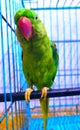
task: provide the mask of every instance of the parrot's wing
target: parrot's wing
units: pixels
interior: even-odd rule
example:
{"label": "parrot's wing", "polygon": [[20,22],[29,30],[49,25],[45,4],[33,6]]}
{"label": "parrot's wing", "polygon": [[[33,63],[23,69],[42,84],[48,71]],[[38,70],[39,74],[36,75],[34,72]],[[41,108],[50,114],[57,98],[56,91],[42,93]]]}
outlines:
{"label": "parrot's wing", "polygon": [[55,70],[56,68],[55,73],[52,78],[52,81],[54,81],[57,71],[59,62],[59,58],[57,48],[55,43],[53,41],[51,45],[52,51],[52,53],[53,59],[55,63]]}
{"label": "parrot's wing", "polygon": [[57,52],[57,48],[55,43],[53,41],[51,45],[52,49],[53,57],[55,56]]}

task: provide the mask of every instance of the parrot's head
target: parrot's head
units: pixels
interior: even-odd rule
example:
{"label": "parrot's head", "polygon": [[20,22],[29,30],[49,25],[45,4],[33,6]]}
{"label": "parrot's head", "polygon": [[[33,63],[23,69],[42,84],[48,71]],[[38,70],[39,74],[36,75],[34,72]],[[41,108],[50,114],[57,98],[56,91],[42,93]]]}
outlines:
{"label": "parrot's head", "polygon": [[16,23],[17,27],[24,38],[29,41],[31,38],[35,37],[35,36],[39,38],[40,37],[44,35],[45,32],[46,34],[46,31],[43,31],[44,26],[38,16],[35,11],[28,9],[23,8],[18,11],[17,12],[14,17],[15,25]]}

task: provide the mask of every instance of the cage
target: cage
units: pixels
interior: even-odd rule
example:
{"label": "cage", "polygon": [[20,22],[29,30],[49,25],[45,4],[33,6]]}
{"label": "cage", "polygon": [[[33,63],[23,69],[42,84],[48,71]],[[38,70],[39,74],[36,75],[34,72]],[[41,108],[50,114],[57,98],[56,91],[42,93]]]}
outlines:
{"label": "cage", "polygon": [[21,57],[22,53],[22,50],[18,41],[17,40],[15,30],[16,27],[14,21],[14,16],[17,10],[21,8],[28,8],[36,11],[38,14],[41,20],[44,24],[48,35],[51,41],[55,42],[57,46],[58,50],[59,58],[59,65],[57,74],[54,82],[52,86],[53,91],[51,92],[56,95],[51,97],[49,93],[50,99],[49,112],[48,117],[47,130],[68,130],[66,129],[74,130],[72,129],[79,130],[80,128],[80,95],[79,97],[80,91],[80,60],[79,62],[80,54],[79,50],[80,48],[80,19],[79,21],[80,13],[80,0],[0,0],[0,130],[43,130],[43,120],[40,107],[39,101],[37,98],[32,100],[27,104],[23,99],[24,99],[24,92],[28,86],[22,69],[22,61]]}

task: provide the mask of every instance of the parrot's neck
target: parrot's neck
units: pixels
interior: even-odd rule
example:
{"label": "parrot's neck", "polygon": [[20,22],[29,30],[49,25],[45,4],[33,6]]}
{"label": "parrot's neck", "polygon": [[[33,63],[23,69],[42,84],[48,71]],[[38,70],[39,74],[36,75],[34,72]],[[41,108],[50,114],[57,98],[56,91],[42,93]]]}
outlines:
{"label": "parrot's neck", "polygon": [[[23,49],[25,51],[22,51],[26,53],[25,54],[29,56],[30,55],[32,55],[30,56],[35,58],[36,61],[36,59],[40,60],[46,53],[45,53],[47,49],[48,51],[50,44],[49,38],[46,36],[44,36],[44,37],[38,40],[34,39],[31,39],[29,43],[28,42],[26,49],[24,46]],[[46,41],[46,42],[45,43],[45,41]]]}

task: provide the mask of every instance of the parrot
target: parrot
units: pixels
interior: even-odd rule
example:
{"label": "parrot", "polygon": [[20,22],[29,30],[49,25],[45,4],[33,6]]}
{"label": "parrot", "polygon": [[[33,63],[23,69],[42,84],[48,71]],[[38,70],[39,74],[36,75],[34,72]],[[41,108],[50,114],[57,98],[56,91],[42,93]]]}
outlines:
{"label": "parrot", "polygon": [[40,90],[41,92],[40,105],[41,108],[44,121],[44,130],[48,129],[47,128],[47,124],[49,105],[49,98],[47,98],[47,93],[49,89],[51,89],[53,83],[57,73],[59,61],[59,57],[57,48],[55,43],[51,41],[48,35],[44,25],[40,19],[38,15],[35,10],[25,8],[21,8],[15,13],[14,17],[14,21],[16,25],[16,35],[22,49],[22,66],[24,75],[28,84],[28,87],[25,92],[25,99],[27,103],[30,99],[30,96],[34,89],[33,86],[36,86],[37,90]]}

